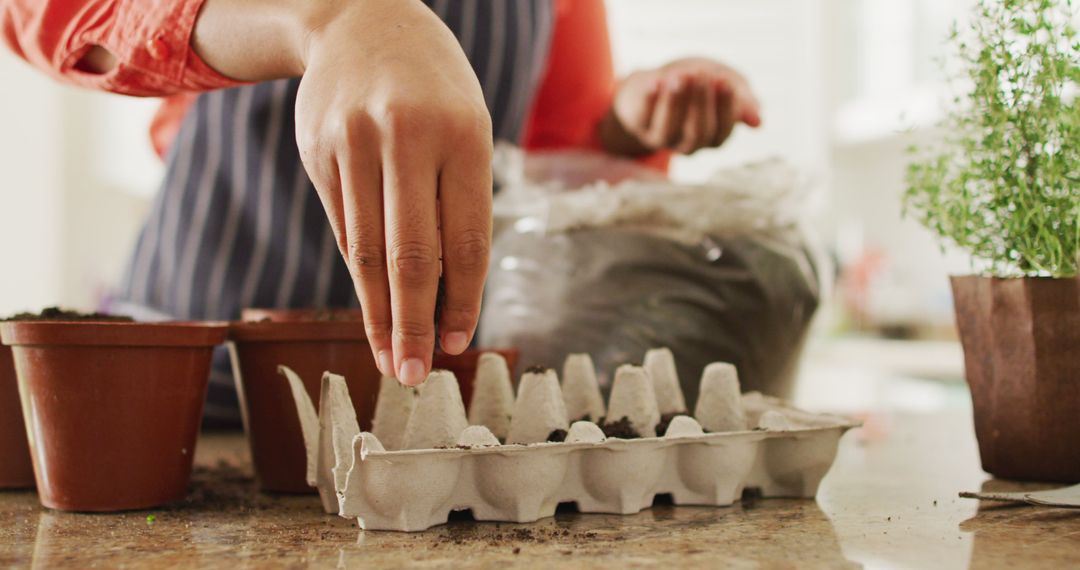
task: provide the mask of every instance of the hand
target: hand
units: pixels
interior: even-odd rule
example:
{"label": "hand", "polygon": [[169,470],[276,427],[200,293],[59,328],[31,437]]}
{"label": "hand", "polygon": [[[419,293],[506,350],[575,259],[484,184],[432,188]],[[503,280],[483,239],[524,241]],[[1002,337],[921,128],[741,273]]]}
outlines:
{"label": "hand", "polygon": [[419,385],[430,371],[435,332],[434,324],[440,268],[445,282],[445,298],[439,331],[444,351],[458,355],[468,347],[477,323],[490,251],[492,184],[492,127],[477,77],[451,31],[427,8],[417,1],[364,1],[344,4],[341,12],[312,36],[296,104],[297,136],[303,162],[320,195],[343,256],[349,266],[364,314],[367,335],[380,370],[408,385]]}
{"label": "hand", "polygon": [[676,61],[655,70],[639,71],[628,76],[619,86],[611,111],[600,127],[601,139],[607,149],[617,154],[632,156],[643,155],[666,149],[689,154],[701,149],[720,146],[728,139],[736,125],[740,122],[755,128],[761,125],[760,106],[744,77],[732,68],[717,62],[702,58],[690,58]]}
{"label": "hand", "polygon": [[264,0],[263,10],[251,11],[250,0],[209,0],[203,8],[193,42],[198,52],[216,70],[240,79],[255,80],[302,75],[296,103],[296,137],[304,165],[319,194],[341,252],[350,269],[364,315],[366,333],[380,370],[408,385],[419,385],[430,371],[435,333],[434,319],[441,271],[445,288],[439,333],[444,351],[458,355],[469,346],[478,319],[491,242],[492,159],[492,127],[479,82],[453,34],[432,11],[416,0],[368,0],[356,1]]}

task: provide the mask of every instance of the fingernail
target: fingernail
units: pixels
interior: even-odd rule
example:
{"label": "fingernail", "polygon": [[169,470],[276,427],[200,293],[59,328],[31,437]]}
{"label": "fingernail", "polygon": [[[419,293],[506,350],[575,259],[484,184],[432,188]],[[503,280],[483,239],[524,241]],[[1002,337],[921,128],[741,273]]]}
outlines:
{"label": "fingernail", "polygon": [[422,360],[414,358],[410,358],[405,360],[402,364],[399,371],[398,380],[403,384],[410,386],[416,386],[422,383],[425,378],[425,367]]}
{"label": "fingernail", "polygon": [[451,332],[444,336],[442,344],[445,351],[453,355],[457,355],[465,351],[468,346],[468,335],[463,332]]}
{"label": "fingernail", "polygon": [[393,362],[393,357],[389,350],[383,350],[378,352],[378,366],[382,374],[390,376],[393,376],[394,369]]}
{"label": "fingernail", "polygon": [[668,86],[670,90],[676,91],[680,89],[683,84],[683,80],[682,76],[673,76],[668,81]]}

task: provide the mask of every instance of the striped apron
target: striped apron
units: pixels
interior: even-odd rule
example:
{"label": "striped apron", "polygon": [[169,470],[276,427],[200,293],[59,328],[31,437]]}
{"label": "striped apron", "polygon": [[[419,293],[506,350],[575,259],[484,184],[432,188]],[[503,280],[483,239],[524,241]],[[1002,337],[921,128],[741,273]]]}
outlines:
{"label": "striped apron", "polygon": [[[133,257],[110,309],[146,320],[175,319],[235,319],[244,307],[346,307],[358,305],[348,270],[342,261],[319,199],[301,163],[295,139],[294,110],[299,78],[258,84],[202,94],[190,110],[167,157],[166,176],[139,237]],[[495,139],[518,142],[547,58],[554,18],[554,0],[425,0],[456,35],[479,78],[492,119]],[[219,350],[215,357],[206,410],[206,426],[239,426],[239,413],[226,354]]]}

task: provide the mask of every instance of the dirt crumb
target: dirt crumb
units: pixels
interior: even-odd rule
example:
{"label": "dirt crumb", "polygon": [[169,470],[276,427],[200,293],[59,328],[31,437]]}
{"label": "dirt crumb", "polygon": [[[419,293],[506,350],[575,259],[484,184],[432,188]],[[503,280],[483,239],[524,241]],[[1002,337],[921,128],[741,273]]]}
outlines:
{"label": "dirt crumb", "polygon": [[182,511],[191,510],[219,512],[268,510],[277,504],[277,500],[274,496],[260,493],[252,476],[234,465],[222,460],[213,466],[197,465],[193,468],[189,492],[184,500],[165,508],[165,510]]}

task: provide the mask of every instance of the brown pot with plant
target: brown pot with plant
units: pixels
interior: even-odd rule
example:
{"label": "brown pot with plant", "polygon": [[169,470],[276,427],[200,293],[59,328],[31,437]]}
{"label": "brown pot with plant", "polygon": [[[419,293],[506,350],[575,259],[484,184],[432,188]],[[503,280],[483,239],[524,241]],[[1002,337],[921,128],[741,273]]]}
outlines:
{"label": "brown pot with plant", "polygon": [[0,338],[11,347],[40,500],[45,507],[76,511],[112,511],[149,508],[185,497],[207,387],[213,346],[223,343],[228,325],[209,323],[139,323],[63,313],[51,312],[34,317],[26,316],[0,323]]}
{"label": "brown pot with plant", "polygon": [[919,159],[909,167],[905,208],[948,243],[970,253],[976,274],[951,278],[956,314],[973,404],[975,428],[984,470],[1000,478],[1080,483],[1080,325],[1080,280],[1077,273],[1080,248],[1080,115],[1080,40],[1072,22],[1077,13],[1070,2],[1035,0],[979,0],[970,29],[953,33],[963,65],[966,93],[957,97],[947,122],[944,142],[937,148],[916,149]]}

